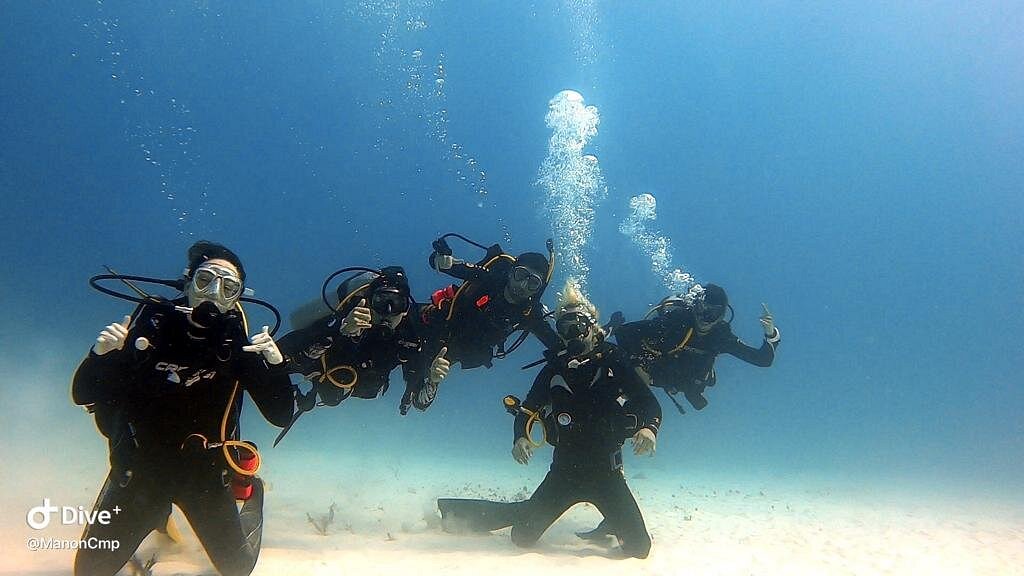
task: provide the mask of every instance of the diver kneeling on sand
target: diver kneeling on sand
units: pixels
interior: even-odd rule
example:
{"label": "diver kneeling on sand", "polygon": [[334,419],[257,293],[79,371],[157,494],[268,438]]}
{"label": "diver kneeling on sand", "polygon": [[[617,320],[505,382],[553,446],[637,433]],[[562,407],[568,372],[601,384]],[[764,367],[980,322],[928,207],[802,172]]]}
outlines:
{"label": "diver kneeling on sand", "polygon": [[[552,463],[548,474],[529,499],[523,502],[508,503],[461,499],[438,499],[438,505],[446,528],[486,531],[512,526],[512,541],[519,546],[529,546],[535,543],[549,526],[574,504],[590,502],[618,527],[617,533],[622,551],[628,557],[645,558],[649,553],[651,542],[641,513],[625,481],[622,471],[622,444],[631,435],[635,454],[653,453],[661,420],[661,408],[651,391],[640,379],[626,357],[613,345],[605,341],[594,306],[583,296],[573,281],[566,284],[556,316],[556,330],[565,344],[563,352],[548,355],[548,361],[536,378],[525,401],[520,405],[511,397],[506,398],[506,407],[515,412],[513,457],[520,463],[527,464],[537,443],[533,443],[528,429],[539,420],[544,424],[546,440],[554,446]],[[630,414],[623,410],[623,399],[633,408]]]}
{"label": "diver kneeling on sand", "polygon": [[[117,550],[79,549],[75,559],[75,575],[113,575],[121,569],[151,530],[164,528],[174,503],[182,510],[217,570],[223,575],[249,575],[258,560],[262,531],[263,483],[256,475],[260,460],[255,445],[240,440],[239,424],[243,390],[249,394],[266,419],[278,426],[287,425],[292,416],[295,397],[282,357],[267,326],[250,339],[240,300],[273,307],[243,295],[244,270],[238,257],[222,245],[201,241],[189,248],[185,279],[161,280],[113,274],[94,277],[90,283],[102,291],[140,304],[132,315],[106,327],[75,373],[72,388],[73,401],[94,411],[99,429],[110,439],[110,471],[96,502],[96,511],[111,511],[109,522],[89,525],[82,539],[119,540]],[[172,299],[150,296],[137,287],[135,281],[172,286],[183,293]],[[121,294],[97,284],[97,279],[123,281],[142,297]],[[239,510],[235,499],[245,501]]]}

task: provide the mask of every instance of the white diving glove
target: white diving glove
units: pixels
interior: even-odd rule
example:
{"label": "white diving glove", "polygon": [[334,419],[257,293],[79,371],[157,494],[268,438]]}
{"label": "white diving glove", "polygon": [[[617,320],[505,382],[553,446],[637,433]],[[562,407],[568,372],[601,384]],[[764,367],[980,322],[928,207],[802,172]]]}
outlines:
{"label": "white diving glove", "polygon": [[252,352],[262,354],[268,364],[275,365],[281,364],[284,360],[283,356],[269,332],[269,326],[263,326],[261,332],[250,338],[251,345],[243,346],[242,350],[246,352]]}
{"label": "white diving glove", "polygon": [[766,304],[762,302],[762,307],[764,312],[759,319],[763,327],[765,338],[770,341],[778,341],[778,331],[774,323],[774,319]]}
{"label": "white diving glove", "polygon": [[447,351],[447,347],[443,347],[431,363],[423,386],[419,391],[417,397],[418,404],[422,406],[429,406],[433,401],[436,396],[439,383],[448,375],[450,368],[450,362],[444,356]]}
{"label": "white diving glove", "polygon": [[114,323],[105,327],[99,334],[93,347],[93,352],[98,355],[104,355],[114,350],[119,350],[123,348],[128,333],[128,329],[131,322],[131,315],[125,315],[121,323]]}
{"label": "white diving glove", "polygon": [[445,379],[449,373],[450,369],[450,362],[444,357],[447,351],[447,347],[443,347],[430,364],[428,376],[428,381],[435,386]]}
{"label": "white diving glove", "polygon": [[351,310],[343,320],[340,330],[342,334],[351,337],[358,336],[364,330],[372,326],[370,309],[366,307],[366,298],[360,300],[356,307]]}
{"label": "white diving glove", "polygon": [[656,436],[649,428],[642,428],[633,435],[632,440],[633,450],[635,455],[639,455],[648,454],[653,455],[656,449]]}
{"label": "white diving glove", "polygon": [[441,254],[437,254],[434,258],[434,262],[436,267],[438,271],[444,270],[448,270],[458,261],[451,255]]}
{"label": "white diving glove", "polygon": [[527,438],[523,437],[516,439],[512,451],[512,455],[516,462],[524,465],[528,464],[533,452],[533,447]]}

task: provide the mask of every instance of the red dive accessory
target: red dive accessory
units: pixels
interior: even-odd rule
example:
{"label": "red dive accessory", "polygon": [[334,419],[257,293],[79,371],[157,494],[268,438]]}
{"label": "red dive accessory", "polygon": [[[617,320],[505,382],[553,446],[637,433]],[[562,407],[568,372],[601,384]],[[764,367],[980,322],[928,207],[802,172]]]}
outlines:
{"label": "red dive accessory", "polygon": [[[249,475],[243,475],[236,472],[232,482],[232,491],[236,500],[248,500],[251,496],[253,490],[252,481],[253,476]],[[251,472],[255,471],[258,464],[258,460],[255,453],[246,450],[240,452],[237,464],[241,469]]]}
{"label": "red dive accessory", "polygon": [[455,285],[449,285],[434,292],[431,297],[431,302],[436,308],[440,309],[445,302],[449,302],[454,299],[456,292]]}

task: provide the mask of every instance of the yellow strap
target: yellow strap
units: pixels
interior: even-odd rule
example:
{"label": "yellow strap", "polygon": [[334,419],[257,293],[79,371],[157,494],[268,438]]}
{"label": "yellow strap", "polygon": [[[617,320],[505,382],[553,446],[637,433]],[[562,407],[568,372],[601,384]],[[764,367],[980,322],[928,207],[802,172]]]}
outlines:
{"label": "yellow strap", "polygon": [[688,342],[692,336],[694,330],[691,326],[688,330],[682,341],[674,348],[667,353],[669,354],[674,354],[682,350]]}

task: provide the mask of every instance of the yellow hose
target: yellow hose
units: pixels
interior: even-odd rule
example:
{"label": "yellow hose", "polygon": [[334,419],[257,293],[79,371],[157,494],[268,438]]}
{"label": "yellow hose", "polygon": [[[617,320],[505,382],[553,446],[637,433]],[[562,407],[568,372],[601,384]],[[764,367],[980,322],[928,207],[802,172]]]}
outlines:
{"label": "yellow hose", "polygon": [[[354,387],[358,381],[358,372],[352,366],[346,365],[338,366],[328,370],[326,365],[325,354],[321,358],[321,362],[324,369],[323,376],[320,377],[320,381],[329,380],[335,386],[344,390],[348,390]],[[334,377],[335,372],[346,370],[351,374],[352,378],[350,382],[344,383],[337,381]]]}
{"label": "yellow hose", "polygon": [[336,312],[340,312],[342,310],[349,300],[353,298],[357,294],[368,288],[371,283],[367,283],[349,293],[345,298],[341,300],[335,309]]}
{"label": "yellow hose", "polygon": [[[243,476],[255,476],[261,466],[262,462],[260,454],[254,445],[250,442],[234,440],[228,440],[226,431],[227,421],[239,387],[239,381],[236,379],[222,418],[220,429],[221,447],[226,461],[230,468],[237,473]],[[252,453],[256,461],[255,466],[252,470],[247,470],[240,467],[233,459],[229,449],[233,447],[247,450]],[[237,308],[241,314],[244,333],[248,336],[248,323],[244,311],[239,303],[235,303]]]}
{"label": "yellow hose", "polygon": [[[511,395],[505,397],[503,400],[507,410],[514,411],[518,411],[527,414],[528,418],[525,426],[526,438],[531,445],[535,448],[542,446],[547,440],[546,433],[546,429],[540,415],[539,411],[532,411],[522,406],[518,399]],[[541,439],[538,443],[533,440],[532,433],[533,425],[539,422],[541,426]]]}

